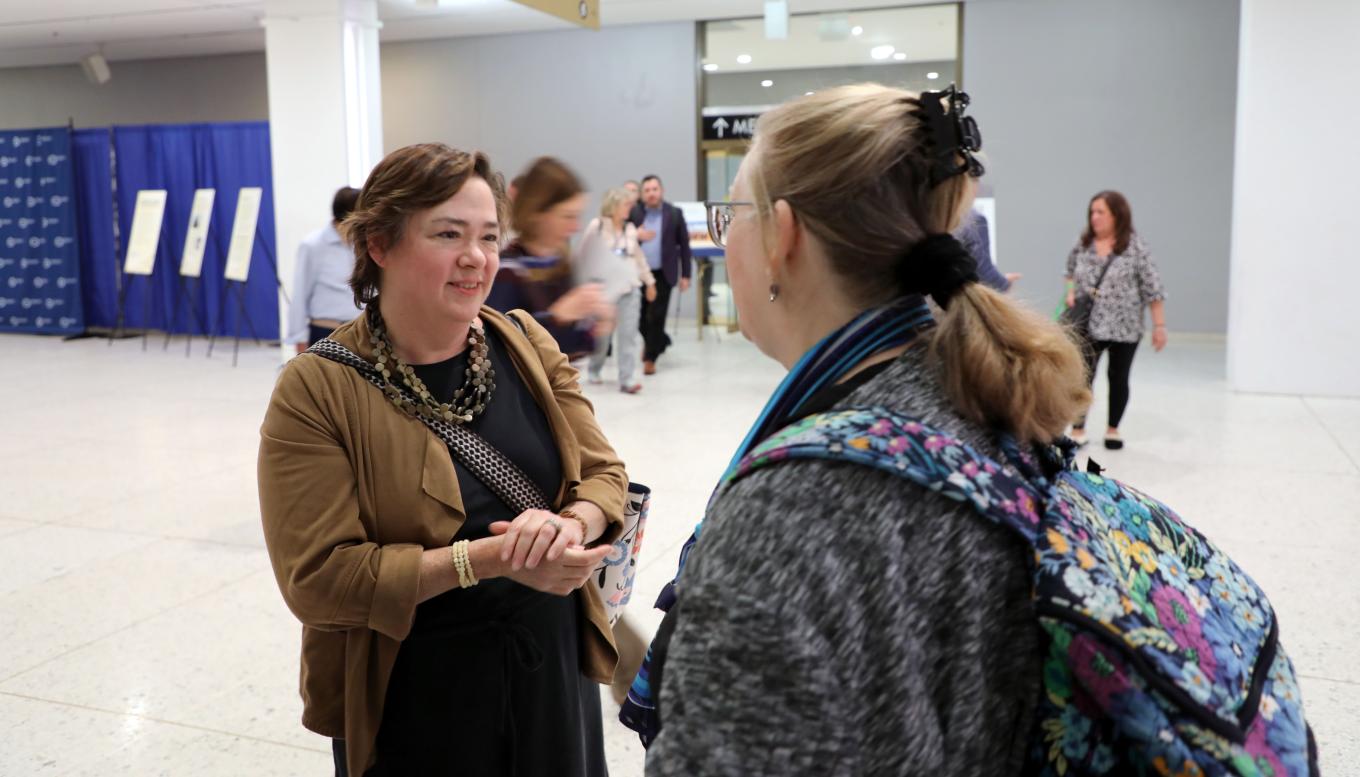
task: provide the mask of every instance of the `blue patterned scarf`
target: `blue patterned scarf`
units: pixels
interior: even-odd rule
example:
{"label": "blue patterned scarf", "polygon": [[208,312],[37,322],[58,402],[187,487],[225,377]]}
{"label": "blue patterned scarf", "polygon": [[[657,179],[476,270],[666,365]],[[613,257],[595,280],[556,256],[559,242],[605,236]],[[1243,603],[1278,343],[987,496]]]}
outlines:
{"label": "blue patterned scarf", "polygon": [[[820,391],[839,382],[852,368],[877,354],[903,346],[913,340],[920,331],[934,322],[923,297],[912,295],[864,312],[813,346],[793,367],[770,398],[731,460],[708,503],[710,508],[721,487],[745,456],[762,441],[798,417],[800,408]],[[620,721],[638,733],[645,747],[649,745],[660,729],[655,700],[656,690],[648,679],[655,673],[653,653],[650,649],[620,711]],[[668,612],[678,599],[678,584],[688,558],[697,542],[703,527],[702,519],[682,548],[676,577],[662,590],[655,607]]]}

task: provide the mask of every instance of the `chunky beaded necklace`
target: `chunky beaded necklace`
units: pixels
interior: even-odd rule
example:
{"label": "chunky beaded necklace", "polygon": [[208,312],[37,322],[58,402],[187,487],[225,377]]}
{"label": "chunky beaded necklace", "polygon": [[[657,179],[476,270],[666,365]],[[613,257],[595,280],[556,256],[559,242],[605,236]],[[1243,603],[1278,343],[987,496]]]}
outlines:
{"label": "chunky beaded necklace", "polygon": [[[470,353],[463,386],[455,391],[452,400],[447,403],[438,402],[412,368],[397,357],[388,337],[383,320],[376,304],[370,306],[371,341],[379,370],[384,380],[383,391],[394,404],[408,414],[458,424],[469,422],[484,411],[490,400],[495,387],[495,373],[489,358],[489,349],[482,321],[475,318],[471,323],[468,338]],[[406,393],[391,379],[394,369],[410,393]]]}

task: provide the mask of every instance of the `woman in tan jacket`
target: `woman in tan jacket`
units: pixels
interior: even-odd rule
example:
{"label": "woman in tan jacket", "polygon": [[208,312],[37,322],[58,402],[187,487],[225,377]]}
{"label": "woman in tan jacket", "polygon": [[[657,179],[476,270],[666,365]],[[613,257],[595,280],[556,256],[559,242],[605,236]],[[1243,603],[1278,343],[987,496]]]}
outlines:
{"label": "woman in tan jacket", "polygon": [[[285,601],[302,623],[301,690],[306,728],[333,739],[338,775],[605,775],[598,686],[610,679],[617,658],[598,590],[586,582],[621,526],[626,484],[623,465],[605,439],[570,367],[550,335],[527,315],[513,322],[483,305],[497,271],[504,192],[486,157],[428,143],[397,150],[375,167],[344,230],[357,255],[351,286],[368,311],[331,334],[327,359],[316,349],[291,361],[278,380],[261,432],[259,488],[267,547]],[[517,511],[505,503],[483,464],[446,444],[419,416],[441,418],[461,433],[471,430],[513,464],[554,509]],[[332,360],[341,346],[361,358],[360,369]]]}

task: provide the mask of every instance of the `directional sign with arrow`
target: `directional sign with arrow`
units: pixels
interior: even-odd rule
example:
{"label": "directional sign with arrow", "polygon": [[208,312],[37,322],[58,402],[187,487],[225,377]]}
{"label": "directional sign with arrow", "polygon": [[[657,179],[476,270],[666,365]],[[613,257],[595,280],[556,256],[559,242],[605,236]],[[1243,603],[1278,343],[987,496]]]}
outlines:
{"label": "directional sign with arrow", "polygon": [[714,140],[749,139],[753,137],[756,121],[758,113],[743,112],[708,115],[703,116],[703,140]]}

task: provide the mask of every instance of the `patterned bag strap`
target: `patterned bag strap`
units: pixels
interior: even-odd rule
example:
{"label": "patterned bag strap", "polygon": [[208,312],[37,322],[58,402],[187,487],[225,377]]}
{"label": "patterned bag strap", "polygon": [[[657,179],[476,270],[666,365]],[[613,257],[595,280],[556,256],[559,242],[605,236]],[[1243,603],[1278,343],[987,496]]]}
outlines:
{"label": "patterned bag strap", "polygon": [[772,435],[748,454],[724,483],[724,487],[758,469],[792,459],[818,459],[853,463],[888,472],[953,500],[971,504],[979,514],[1021,535],[1030,544],[1038,540],[1044,489],[1043,481],[1031,482],[1026,475],[1013,472],[959,440],[910,417],[879,407],[835,411],[809,416]]}
{"label": "patterned bag strap", "polygon": [[[550,503],[535,483],[512,461],[478,434],[468,428],[438,419],[419,417],[421,421],[453,451],[463,465],[507,506],[517,513],[532,509],[550,510]],[[371,384],[381,392],[384,385],[383,378],[372,365],[336,341],[327,338],[316,342],[307,352],[353,368]]]}

